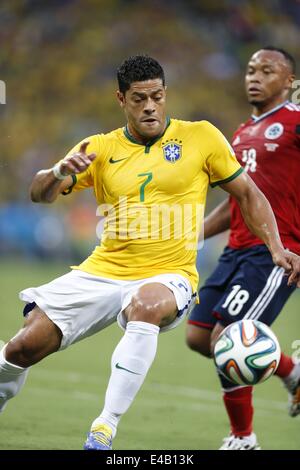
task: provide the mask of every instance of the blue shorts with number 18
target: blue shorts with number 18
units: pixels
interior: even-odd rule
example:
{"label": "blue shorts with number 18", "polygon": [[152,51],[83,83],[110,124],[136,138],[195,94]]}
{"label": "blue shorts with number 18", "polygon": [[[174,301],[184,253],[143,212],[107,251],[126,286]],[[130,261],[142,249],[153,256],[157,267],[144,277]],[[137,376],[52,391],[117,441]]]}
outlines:
{"label": "blue shorts with number 18", "polygon": [[274,265],[268,249],[262,244],[248,249],[239,250],[226,247],[220,258],[216,268],[199,292],[200,301],[191,312],[188,323],[201,327],[212,329],[218,321],[225,326],[233,322],[243,319],[259,320],[270,326],[278,315],[291,294],[295,290],[295,286],[289,287],[283,268]]}

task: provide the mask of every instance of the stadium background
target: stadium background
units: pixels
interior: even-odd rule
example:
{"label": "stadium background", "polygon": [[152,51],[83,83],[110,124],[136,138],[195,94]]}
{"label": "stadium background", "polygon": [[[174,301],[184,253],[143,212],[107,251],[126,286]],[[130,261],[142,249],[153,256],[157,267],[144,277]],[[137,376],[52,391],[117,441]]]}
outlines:
{"label": "stadium background", "polygon": [[[21,304],[16,295],[21,288],[45,282],[65,272],[68,265],[84,258],[97,242],[95,228],[97,221],[95,204],[90,192],[61,200],[53,207],[32,204],[28,197],[28,185],[37,169],[50,167],[75,143],[92,133],[105,132],[124,124],[123,116],[114,97],[116,87],[115,72],[120,62],[130,54],[147,53],[158,59],[165,68],[168,90],[168,109],[171,116],[189,120],[208,119],[220,128],[229,139],[239,123],[249,116],[249,108],[244,97],[243,76],[248,57],[261,46],[270,44],[286,48],[299,61],[300,2],[295,0],[236,1],[198,0],[142,1],[130,0],[11,0],[0,3],[0,79],[6,83],[6,105],[0,104],[1,133],[0,178],[0,341],[7,341],[20,325]],[[10,404],[0,420],[0,449],[80,449],[91,419],[101,410],[109,369],[110,355],[122,332],[114,325],[101,334],[48,359],[34,368],[23,393]],[[227,431],[227,420],[221,404],[221,395],[211,363],[188,350],[184,344],[184,327],[161,337],[157,359],[133,407],[122,421],[115,444],[117,449],[216,449]],[[300,449],[299,422],[287,417],[285,407],[286,395],[279,383],[273,379],[256,389],[256,429],[263,447],[271,449]],[[298,291],[287,305],[275,326],[285,351],[290,354],[294,351],[293,342],[300,339],[299,296]],[[203,277],[209,272],[226,240],[223,235],[206,244],[199,256]],[[209,192],[208,207],[213,207],[224,197],[220,189]]]}

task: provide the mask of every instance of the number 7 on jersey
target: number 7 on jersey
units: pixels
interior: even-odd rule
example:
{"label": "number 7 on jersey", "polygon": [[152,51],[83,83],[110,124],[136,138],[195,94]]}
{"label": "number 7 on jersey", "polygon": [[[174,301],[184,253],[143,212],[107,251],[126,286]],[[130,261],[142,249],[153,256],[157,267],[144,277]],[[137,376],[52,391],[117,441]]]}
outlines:
{"label": "number 7 on jersey", "polygon": [[136,175],[139,177],[147,177],[143,182],[140,187],[140,201],[143,202],[145,201],[145,188],[150,182],[153,178],[152,172],[145,172],[147,173],[143,173]]}

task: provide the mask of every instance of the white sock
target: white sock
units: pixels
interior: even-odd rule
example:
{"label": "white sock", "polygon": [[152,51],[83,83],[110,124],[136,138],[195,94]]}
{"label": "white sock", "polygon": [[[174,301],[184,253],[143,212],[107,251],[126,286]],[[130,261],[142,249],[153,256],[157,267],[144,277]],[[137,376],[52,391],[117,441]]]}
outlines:
{"label": "white sock", "polygon": [[1,413],[4,409],[8,400],[16,395],[20,390],[25,382],[29,369],[20,367],[12,364],[6,361],[4,353],[5,352],[6,344],[0,352],[0,411]]}
{"label": "white sock", "polygon": [[157,348],[157,341],[160,328],[157,326],[149,323],[138,321],[129,321],[127,325],[125,333],[123,337],[117,346],[112,356],[111,364],[112,370],[106,393],[104,409],[98,418],[96,418],[92,424],[92,428],[101,424],[106,424],[112,429],[114,438],[116,432],[117,426],[121,417],[128,409],[140,388],[154,359]]}

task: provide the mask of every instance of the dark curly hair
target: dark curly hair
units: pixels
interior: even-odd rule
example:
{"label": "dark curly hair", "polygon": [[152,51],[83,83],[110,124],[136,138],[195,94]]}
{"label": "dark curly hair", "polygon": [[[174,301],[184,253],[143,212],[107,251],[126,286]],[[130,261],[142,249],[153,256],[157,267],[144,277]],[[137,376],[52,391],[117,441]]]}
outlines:
{"label": "dark curly hair", "polygon": [[144,81],[159,78],[162,80],[163,85],[165,85],[165,78],[163,69],[159,63],[154,59],[146,55],[135,55],[137,56],[132,56],[125,60],[117,70],[117,76],[119,88],[119,92],[125,93],[130,87],[131,83],[139,81]]}

